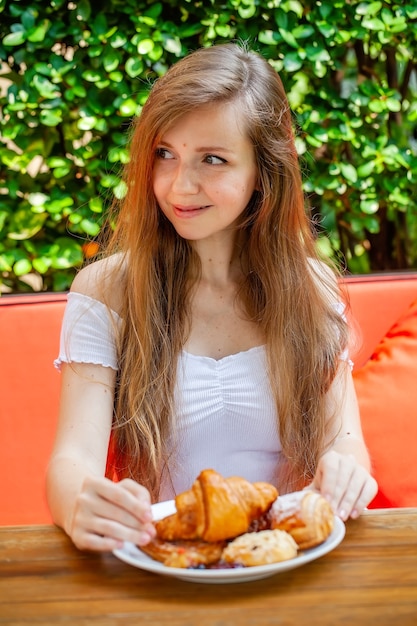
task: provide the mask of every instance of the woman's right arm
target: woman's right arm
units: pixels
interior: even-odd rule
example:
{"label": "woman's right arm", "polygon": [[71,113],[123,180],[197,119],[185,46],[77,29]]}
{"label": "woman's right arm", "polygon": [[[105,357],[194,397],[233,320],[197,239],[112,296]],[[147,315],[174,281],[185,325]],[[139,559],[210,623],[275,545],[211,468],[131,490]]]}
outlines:
{"label": "woman's right arm", "polygon": [[110,551],[121,546],[123,541],[130,541],[139,545],[147,543],[154,535],[149,492],[143,487],[129,478],[115,483],[105,477],[106,460],[111,429],[115,378],[115,372],[111,368],[95,365],[72,363],[62,365],[62,383],[60,409],[56,438],[47,472],[47,499],[54,522],[64,529],[78,548],[105,551]]}

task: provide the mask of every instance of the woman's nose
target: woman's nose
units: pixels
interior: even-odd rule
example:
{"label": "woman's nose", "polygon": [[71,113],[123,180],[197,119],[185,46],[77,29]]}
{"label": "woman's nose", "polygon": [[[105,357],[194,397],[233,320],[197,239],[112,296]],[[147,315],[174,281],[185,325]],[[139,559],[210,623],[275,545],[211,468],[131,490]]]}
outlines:
{"label": "woman's nose", "polygon": [[197,192],[199,187],[198,180],[198,174],[193,166],[185,164],[179,164],[175,171],[175,175],[172,182],[172,190],[176,193],[187,193],[191,194]]}

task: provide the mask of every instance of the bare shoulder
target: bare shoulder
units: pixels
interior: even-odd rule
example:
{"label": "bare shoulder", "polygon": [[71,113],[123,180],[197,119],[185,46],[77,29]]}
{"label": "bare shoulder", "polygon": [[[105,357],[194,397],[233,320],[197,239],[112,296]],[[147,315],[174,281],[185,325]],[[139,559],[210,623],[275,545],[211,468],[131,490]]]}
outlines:
{"label": "bare shoulder", "polygon": [[71,286],[71,291],[83,294],[95,299],[103,302],[117,312],[121,309],[121,304],[123,292],[123,280],[125,272],[125,266],[126,262],[124,256],[116,254],[92,263],[84,267],[76,276]]}

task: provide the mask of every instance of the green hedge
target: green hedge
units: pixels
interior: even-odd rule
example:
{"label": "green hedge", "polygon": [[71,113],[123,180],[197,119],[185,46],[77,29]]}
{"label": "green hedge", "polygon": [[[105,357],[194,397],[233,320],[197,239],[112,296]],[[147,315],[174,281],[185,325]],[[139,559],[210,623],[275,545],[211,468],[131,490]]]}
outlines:
{"label": "green hedge", "polygon": [[118,173],[128,158],[127,131],[132,116],[139,114],[151,83],[190,49],[241,38],[263,54],[280,73],[286,86],[297,125],[297,144],[305,177],[305,189],[312,213],[321,229],[320,245],[345,262],[352,273],[417,267],[417,94],[416,73],[417,49],[417,1],[295,0],[156,1],[132,0],[0,0],[0,110],[0,291],[66,290],[78,266],[95,252],[94,240],[100,233],[106,207],[114,195],[123,197],[124,189]]}

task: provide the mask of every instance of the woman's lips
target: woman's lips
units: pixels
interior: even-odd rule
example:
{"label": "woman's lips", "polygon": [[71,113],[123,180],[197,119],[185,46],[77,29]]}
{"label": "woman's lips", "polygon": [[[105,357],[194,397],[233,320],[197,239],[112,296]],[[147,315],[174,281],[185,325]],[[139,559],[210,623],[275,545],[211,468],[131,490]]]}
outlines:
{"label": "woman's lips", "polygon": [[173,211],[176,216],[182,218],[191,218],[197,215],[201,214],[202,211],[207,210],[210,206],[189,206],[173,205]]}

